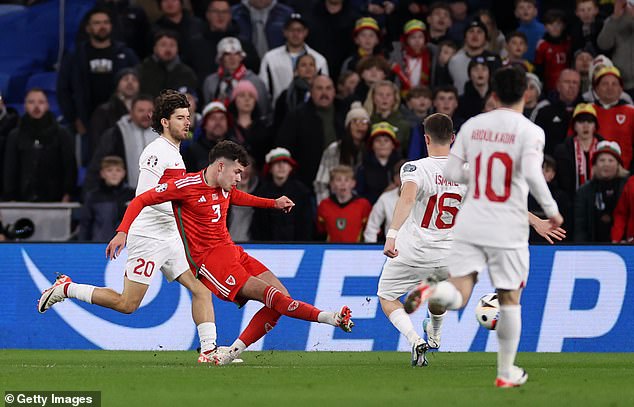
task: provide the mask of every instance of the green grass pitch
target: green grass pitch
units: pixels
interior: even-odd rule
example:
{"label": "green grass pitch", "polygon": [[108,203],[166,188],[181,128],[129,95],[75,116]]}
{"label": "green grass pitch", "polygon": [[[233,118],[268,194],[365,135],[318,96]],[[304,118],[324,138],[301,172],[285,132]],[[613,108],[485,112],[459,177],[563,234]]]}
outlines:
{"label": "green grass pitch", "polygon": [[198,365],[195,352],[54,351],[0,350],[0,395],[9,390],[101,390],[103,406],[208,406],[212,407],[259,406],[351,406],[551,406],[573,407],[582,406],[634,406],[634,354],[597,353],[589,354],[574,353],[556,354],[520,353],[516,361],[529,372],[529,381],[524,387],[513,389],[496,389],[494,385],[496,353],[434,353],[429,356],[430,366],[423,368],[409,367],[409,354],[392,352],[250,352],[243,354],[244,364],[221,367]]}

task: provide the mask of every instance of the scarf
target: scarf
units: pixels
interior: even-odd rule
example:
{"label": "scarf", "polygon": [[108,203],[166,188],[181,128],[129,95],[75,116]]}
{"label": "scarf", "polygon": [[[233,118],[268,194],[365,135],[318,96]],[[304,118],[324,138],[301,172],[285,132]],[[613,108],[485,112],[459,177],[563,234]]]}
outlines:
{"label": "scarf", "polygon": [[[414,52],[409,46],[405,45],[404,46],[405,51],[403,56],[404,62],[404,73],[408,79],[408,90],[416,84],[415,76],[419,76],[418,85],[423,85],[428,86],[430,81],[430,54],[428,48],[424,47],[422,51],[418,53]],[[416,65],[417,63],[420,64],[420,70],[418,74],[418,69],[412,70],[412,67]]]}
{"label": "scarf", "polygon": [[239,81],[246,77],[247,69],[244,64],[241,64],[232,74],[228,72],[221,66],[219,67],[217,72],[219,79],[219,83],[214,96],[214,99],[221,101],[227,106],[229,105],[232,91]]}
{"label": "scarf", "polygon": [[[577,189],[588,181],[592,177],[591,168],[588,171],[588,167],[585,155],[577,136],[576,135],[573,139],[575,159],[576,173],[576,189]],[[596,138],[594,136],[588,151],[591,158],[595,151],[598,143]]]}

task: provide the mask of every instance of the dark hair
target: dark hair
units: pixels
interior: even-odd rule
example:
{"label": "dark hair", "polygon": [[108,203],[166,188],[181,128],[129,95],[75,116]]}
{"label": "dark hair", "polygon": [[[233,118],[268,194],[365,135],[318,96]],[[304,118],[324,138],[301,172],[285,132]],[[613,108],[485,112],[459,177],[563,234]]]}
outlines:
{"label": "dark hair", "polygon": [[442,9],[446,11],[451,15],[451,9],[449,5],[444,1],[439,1],[432,3],[429,8],[428,15],[430,15],[437,9]]}
{"label": "dark hair", "polygon": [[154,105],[154,100],[152,96],[148,94],[140,94],[133,98],[133,99],[131,103],[131,108],[135,106],[137,102],[143,101],[147,101],[153,103]]}
{"label": "dark hair", "polygon": [[296,70],[299,63],[303,58],[311,58],[313,61],[315,65],[316,70],[316,74],[319,74],[317,64],[316,57],[315,59],[314,55],[307,53],[305,53],[296,58],[296,59],[293,65],[293,71],[295,71]]}
{"label": "dark hair", "polygon": [[451,143],[451,140],[454,133],[453,127],[453,123],[450,117],[445,114],[439,113],[434,113],[426,118],[423,123],[425,134],[429,135],[432,140],[436,143],[445,145]]}
{"label": "dark hair", "polygon": [[99,14],[106,14],[109,18],[112,23],[112,17],[109,11],[109,10],[106,9],[102,7],[94,7],[87,12],[83,18],[84,26],[87,26],[90,20],[94,15]]}
{"label": "dark hair", "polygon": [[46,98],[48,102],[48,96],[43,88],[37,87],[32,87],[26,91],[24,98],[26,101],[26,98],[29,94],[34,93],[42,93]]}
{"label": "dark hair", "polygon": [[527,88],[527,83],[525,71],[515,66],[507,66],[499,69],[493,74],[491,90],[495,92],[502,105],[509,106],[513,105],[521,100]]}
{"label": "dark hair", "polygon": [[557,171],[557,164],[555,159],[551,156],[545,153],[542,166],[544,168],[549,168],[555,171]]}
{"label": "dark hair", "polygon": [[125,163],[123,159],[121,157],[113,155],[111,155],[103,157],[100,163],[100,168],[103,169],[110,167],[115,167],[115,166],[123,168],[125,171]]}
{"label": "dark hair", "polygon": [[372,55],[364,58],[359,61],[356,66],[356,72],[360,75],[364,71],[369,69],[375,67],[384,71],[386,79],[390,74],[391,70],[390,65],[384,57]]}
{"label": "dark hair", "polygon": [[[160,10],[162,5],[163,0],[156,0],[157,5]],[[184,5],[183,0],[179,0],[182,7]]]}
{"label": "dark hair", "polygon": [[443,85],[441,85],[434,88],[432,96],[432,100],[436,98],[437,97],[439,93],[443,92],[444,93],[453,93],[457,100],[459,97],[459,95],[457,90],[455,86],[447,84]]}
{"label": "dark hair", "polygon": [[211,163],[215,162],[218,158],[223,158],[227,159],[231,161],[238,161],[242,165],[246,167],[249,163],[248,154],[244,147],[232,141],[228,140],[223,140],[218,143],[213,147],[209,153],[209,162]]}
{"label": "dark hair", "polygon": [[356,168],[357,164],[360,164],[359,153],[365,151],[366,142],[369,136],[370,132],[370,125],[367,130],[362,143],[358,147],[355,143],[350,133],[350,125],[348,125],[345,132],[341,138],[339,163],[351,166]]}
{"label": "dark hair", "polygon": [[544,14],[543,19],[543,21],[542,21],[544,25],[553,23],[557,21],[561,21],[564,25],[565,27],[566,23],[566,15],[564,11],[557,9],[550,9]]}
{"label": "dark hair", "polygon": [[426,86],[419,85],[419,86],[414,87],[408,91],[405,97],[405,101],[408,102],[412,99],[420,97],[424,97],[430,99],[432,99],[432,91]]}
{"label": "dark hair", "polygon": [[158,41],[164,37],[166,37],[175,40],[177,43],[179,40],[179,36],[177,32],[170,30],[159,30],[154,34],[153,39],[152,45],[155,46]]}
{"label": "dark hair", "polygon": [[528,44],[528,39],[525,33],[518,31],[513,31],[506,36],[506,42],[508,43],[511,39],[516,37],[521,39],[525,42],[524,43]]}
{"label": "dark hair", "polygon": [[183,108],[189,108],[190,105],[187,99],[186,95],[171,89],[162,90],[160,94],[154,101],[154,112],[152,118],[152,129],[156,132],[160,134],[164,131],[161,122],[162,119],[169,119],[176,109]]}
{"label": "dark hair", "polygon": [[450,39],[446,39],[439,42],[437,47],[439,51],[443,46],[447,46],[453,48],[454,50],[458,50],[458,45],[452,40]]}

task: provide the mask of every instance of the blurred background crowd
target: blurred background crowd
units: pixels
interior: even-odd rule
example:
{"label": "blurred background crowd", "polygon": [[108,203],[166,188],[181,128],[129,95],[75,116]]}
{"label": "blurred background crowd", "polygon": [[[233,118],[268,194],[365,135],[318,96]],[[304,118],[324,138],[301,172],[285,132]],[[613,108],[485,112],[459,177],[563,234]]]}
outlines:
{"label": "blurred background crowd", "polygon": [[[570,242],[630,242],[634,237],[634,178],[628,177],[634,163],[634,4],[624,0],[462,0],[440,1],[412,0],[97,0],[0,1],[0,23],[5,29],[0,48],[0,196],[2,202],[81,202],[73,217],[73,241],[108,241],[135,193],[139,154],[158,135],[150,128],[154,99],[166,87],[185,93],[191,104],[191,136],[180,148],[189,173],[206,167],[208,152],[219,141],[228,139],[246,146],[252,161],[238,188],[263,197],[289,196],[297,205],[290,214],[232,206],[228,225],[235,241],[292,241],[377,242],[384,239],[399,192],[399,170],[405,161],[427,157],[422,121],[433,111],[451,116],[456,132],[472,116],[497,108],[488,88],[494,70],[508,64],[522,67],[528,79],[524,115],[546,131],[544,175],[563,215]],[[543,216],[535,200],[529,199],[529,210]]]}

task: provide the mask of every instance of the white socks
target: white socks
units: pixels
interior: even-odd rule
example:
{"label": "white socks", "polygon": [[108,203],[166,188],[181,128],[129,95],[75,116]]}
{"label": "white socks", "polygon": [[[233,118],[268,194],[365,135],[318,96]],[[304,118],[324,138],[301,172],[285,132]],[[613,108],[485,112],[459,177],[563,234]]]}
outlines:
{"label": "white socks", "polygon": [[497,355],[497,362],[498,376],[508,378],[515,359],[520,339],[521,331],[521,305],[501,305],[499,318],[496,329],[499,347]]}
{"label": "white socks", "polygon": [[325,323],[334,326],[338,326],[337,322],[335,318],[335,314],[336,313],[332,312],[321,311],[318,315],[317,319],[319,323]]}
{"label": "white socks", "polygon": [[446,310],[443,314],[439,315],[432,314],[430,310],[428,313],[429,313],[431,324],[432,331],[437,334],[440,334],[442,325],[442,322],[444,318],[447,313]]}
{"label": "white socks", "polygon": [[92,303],[92,296],[93,292],[96,287],[91,285],[72,283],[70,283],[67,290],[67,294],[68,298],[74,298],[87,303]]}
{"label": "white socks", "polygon": [[209,352],[216,348],[216,340],[217,336],[215,323],[211,322],[204,322],[197,326],[198,333],[200,340],[201,349],[201,353]]}
{"label": "white socks", "polygon": [[421,339],[421,338],[415,330],[411,321],[411,320],[403,308],[398,308],[389,315],[389,319],[394,326],[405,336],[410,344],[413,345]]}
{"label": "white socks", "polygon": [[446,281],[442,281],[437,284],[434,292],[430,299],[430,301],[441,305],[448,309],[455,310],[459,309],[462,306],[463,300],[461,293],[456,289],[454,285]]}
{"label": "white socks", "polygon": [[244,342],[239,339],[236,339],[232,345],[231,345],[230,350],[235,356],[233,357],[236,357],[240,355],[247,347]]}

